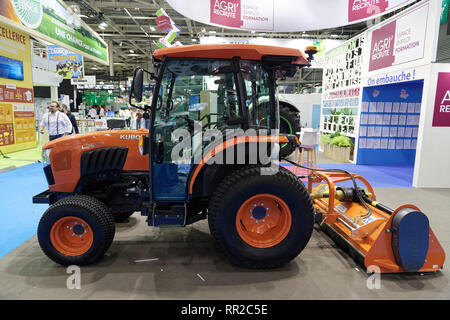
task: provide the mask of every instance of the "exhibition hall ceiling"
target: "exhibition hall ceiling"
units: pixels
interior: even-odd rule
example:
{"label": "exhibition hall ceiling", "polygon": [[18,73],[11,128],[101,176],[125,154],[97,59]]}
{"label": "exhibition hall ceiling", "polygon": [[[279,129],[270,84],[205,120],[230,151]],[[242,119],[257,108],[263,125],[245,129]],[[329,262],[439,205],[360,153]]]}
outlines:
{"label": "exhibition hall ceiling", "polygon": [[[152,43],[167,34],[159,31],[156,26],[156,11],[162,7],[181,30],[178,40],[185,45],[200,43],[200,38],[209,37],[233,38],[234,42],[237,37],[244,42],[250,38],[303,39],[323,39],[346,40],[366,29],[374,22],[372,21],[357,23],[335,28],[301,32],[252,32],[243,30],[227,29],[198,22],[185,17],[175,10],[164,0],[73,0],[65,2],[95,31],[112,47],[115,75],[124,76],[129,76],[136,65],[147,66],[151,54],[157,47]],[[110,73],[108,68],[86,60],[86,69],[91,74],[101,75]],[[382,18],[390,16],[396,12],[392,12]]]}

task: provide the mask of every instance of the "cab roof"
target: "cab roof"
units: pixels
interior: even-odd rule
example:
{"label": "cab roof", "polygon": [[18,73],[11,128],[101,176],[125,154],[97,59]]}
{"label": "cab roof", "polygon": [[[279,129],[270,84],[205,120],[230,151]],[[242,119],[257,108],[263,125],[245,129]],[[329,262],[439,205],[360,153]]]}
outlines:
{"label": "cab roof", "polygon": [[178,58],[200,58],[223,59],[230,59],[234,57],[240,57],[241,59],[252,60],[261,60],[263,56],[295,57],[295,59],[292,63],[296,65],[308,65],[308,61],[305,55],[298,49],[261,45],[231,44],[196,44],[198,45],[193,45],[174,47],[155,50],[154,54],[154,58],[158,60],[162,60],[164,56]]}

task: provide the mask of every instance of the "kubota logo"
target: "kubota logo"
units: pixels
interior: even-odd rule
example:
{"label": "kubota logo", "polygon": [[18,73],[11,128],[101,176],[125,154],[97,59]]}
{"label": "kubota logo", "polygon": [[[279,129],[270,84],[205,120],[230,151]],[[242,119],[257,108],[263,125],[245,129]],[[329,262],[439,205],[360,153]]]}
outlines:
{"label": "kubota logo", "polygon": [[43,8],[41,0],[10,0],[13,7],[18,17],[23,24],[28,27],[34,29],[40,26],[43,16]]}
{"label": "kubota logo", "polygon": [[122,134],[124,135],[120,135],[120,139],[123,140],[139,140],[141,136],[142,135],[128,135]]}

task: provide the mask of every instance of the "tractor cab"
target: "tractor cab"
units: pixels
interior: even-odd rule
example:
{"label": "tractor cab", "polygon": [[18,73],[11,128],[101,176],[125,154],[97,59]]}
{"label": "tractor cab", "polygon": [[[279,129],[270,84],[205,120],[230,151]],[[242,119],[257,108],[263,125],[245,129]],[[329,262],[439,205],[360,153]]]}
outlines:
{"label": "tractor cab", "polygon": [[[196,197],[208,197],[209,193],[194,188],[197,179],[211,181],[203,175],[208,170],[194,171],[202,166],[203,159],[207,154],[207,150],[226,142],[228,134],[238,132],[253,132],[255,136],[269,136],[278,138],[279,118],[279,108],[276,92],[276,78],[294,76],[298,69],[309,65],[309,61],[299,50],[267,46],[249,45],[194,45],[157,50],[154,54],[154,59],[158,67],[155,89],[150,110],[151,126],[149,140],[142,143],[148,144],[150,156],[151,202],[181,203],[188,202]],[[132,89],[132,95],[139,103],[142,99],[143,75],[147,72],[139,68],[135,70]]]}

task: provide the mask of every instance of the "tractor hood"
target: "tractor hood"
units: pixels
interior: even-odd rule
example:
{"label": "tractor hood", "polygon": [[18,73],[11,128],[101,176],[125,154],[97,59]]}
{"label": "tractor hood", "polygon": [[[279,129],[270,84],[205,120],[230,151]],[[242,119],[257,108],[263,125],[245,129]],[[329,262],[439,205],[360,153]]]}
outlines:
{"label": "tractor hood", "polygon": [[51,149],[57,147],[59,148],[64,146],[71,149],[76,148],[80,148],[83,150],[89,150],[101,147],[118,146],[127,146],[131,144],[137,144],[141,135],[148,135],[149,129],[140,129],[138,130],[119,130],[99,131],[66,136],[49,142],[43,146],[43,149]]}

